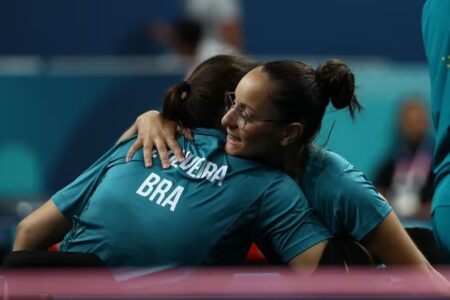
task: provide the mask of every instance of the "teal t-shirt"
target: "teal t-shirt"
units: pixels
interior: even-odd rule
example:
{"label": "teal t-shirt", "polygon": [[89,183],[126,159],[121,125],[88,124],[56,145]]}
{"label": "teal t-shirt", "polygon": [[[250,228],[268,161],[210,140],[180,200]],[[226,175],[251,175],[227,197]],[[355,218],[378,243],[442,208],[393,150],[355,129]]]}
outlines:
{"label": "teal t-shirt", "polygon": [[[435,130],[435,149],[433,167],[435,175],[435,187],[437,188],[441,182],[450,172],[450,78],[449,74],[450,64],[450,23],[449,19],[450,11],[450,1],[446,0],[434,0],[425,2],[422,14],[422,31],[425,50],[429,66],[429,70],[431,87],[431,108],[433,123]],[[447,195],[443,197],[434,197],[432,205],[432,210],[439,205],[450,205],[450,197]]]}
{"label": "teal t-shirt", "polygon": [[385,199],[379,194],[371,182],[368,181],[363,173],[358,170],[346,160],[337,154],[323,149],[313,148],[303,168],[299,183],[308,201],[317,214],[319,218],[327,227],[334,236],[339,236],[350,237],[360,241],[371,231],[382,222],[392,209]]}
{"label": "teal t-shirt", "polygon": [[125,156],[134,139],[123,142],[110,150],[92,166],[73,182],[52,197],[55,204],[73,224],[71,231],[65,237],[61,247],[61,251],[75,251],[95,253],[110,266],[145,266],[172,267],[205,264],[229,264],[242,262],[252,241],[274,250],[286,262],[313,245],[330,237],[330,233],[317,219],[297,184],[283,173],[258,163],[226,155],[223,150],[225,134],[217,130],[207,129],[195,129],[193,142],[178,136],[178,143],[184,148],[186,160],[179,164],[171,153],[171,168],[163,170],[154,150],[154,165],[151,169],[144,166],[142,149],[136,153],[131,162],[125,163]]}

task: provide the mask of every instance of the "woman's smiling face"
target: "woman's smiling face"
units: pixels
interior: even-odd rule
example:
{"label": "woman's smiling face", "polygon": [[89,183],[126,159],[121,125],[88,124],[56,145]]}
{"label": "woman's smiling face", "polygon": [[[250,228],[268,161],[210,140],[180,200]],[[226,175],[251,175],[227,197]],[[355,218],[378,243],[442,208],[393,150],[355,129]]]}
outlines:
{"label": "woman's smiling face", "polygon": [[279,119],[273,104],[269,101],[271,85],[268,76],[263,72],[261,67],[257,67],[244,76],[239,83],[235,92],[235,104],[226,114],[222,119],[222,125],[226,128],[227,136],[225,150],[227,154],[248,158],[263,160],[270,160],[271,156],[276,154],[272,152],[279,146],[280,132],[280,124],[266,121]]}

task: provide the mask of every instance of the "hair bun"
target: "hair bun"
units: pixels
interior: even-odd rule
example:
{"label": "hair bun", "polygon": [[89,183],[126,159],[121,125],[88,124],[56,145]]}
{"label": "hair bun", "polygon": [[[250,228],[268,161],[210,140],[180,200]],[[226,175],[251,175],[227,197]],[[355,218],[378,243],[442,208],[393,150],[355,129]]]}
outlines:
{"label": "hair bun", "polygon": [[316,70],[316,75],[323,94],[326,97],[330,99],[334,107],[341,109],[347,107],[351,103],[355,90],[354,77],[353,73],[346,64],[336,59],[327,61],[325,65],[319,65]]}
{"label": "hair bun", "polygon": [[333,106],[338,109],[342,109],[348,107],[352,116],[353,116],[356,109],[360,110],[362,108],[356,99],[355,92],[355,78],[353,73],[347,65],[339,60],[334,59],[326,62],[325,65],[319,65],[316,70],[316,78],[319,84],[323,96],[332,102]]}

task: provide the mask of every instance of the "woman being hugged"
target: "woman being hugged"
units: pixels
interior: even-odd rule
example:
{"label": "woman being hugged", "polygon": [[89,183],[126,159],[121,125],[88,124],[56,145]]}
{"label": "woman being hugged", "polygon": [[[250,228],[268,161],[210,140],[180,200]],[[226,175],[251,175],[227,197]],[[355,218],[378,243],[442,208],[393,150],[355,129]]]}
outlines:
{"label": "woman being hugged", "polygon": [[[226,154],[224,150],[225,136],[221,124],[224,108],[223,94],[226,90],[234,89],[242,76],[257,65],[249,59],[231,56],[216,56],[200,64],[185,81],[175,85],[167,91],[164,101],[163,116],[180,126],[194,128],[195,139],[190,141],[179,135],[175,141],[181,145],[187,157],[183,162],[168,161],[172,168],[166,169],[159,162],[149,169],[144,166],[142,151],[138,152],[128,164],[124,160],[129,148],[135,141],[135,136],[115,146],[73,182],[57,193],[45,204],[22,221],[18,227],[14,250],[44,249],[64,238],[60,250],[70,253],[76,252],[97,254],[109,267],[132,266],[154,266],[163,269],[184,266],[237,264],[242,262],[253,240],[274,251],[283,261],[299,271],[309,273],[317,266],[330,234],[313,213],[301,190],[289,176],[270,166]],[[159,155],[155,150],[151,155]]]}

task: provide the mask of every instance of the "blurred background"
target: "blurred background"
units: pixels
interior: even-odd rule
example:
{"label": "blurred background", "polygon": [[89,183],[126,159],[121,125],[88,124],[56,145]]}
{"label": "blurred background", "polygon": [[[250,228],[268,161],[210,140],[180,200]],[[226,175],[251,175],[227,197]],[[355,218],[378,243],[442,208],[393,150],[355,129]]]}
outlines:
{"label": "blurred background", "polygon": [[217,53],[243,53],[264,61],[285,58],[305,60],[314,66],[331,58],[342,59],[355,71],[358,97],[365,109],[353,123],[347,113],[328,111],[317,143],[341,154],[367,175],[393,203],[395,208],[403,218],[426,219],[432,191],[428,190],[430,160],[432,149],[428,102],[429,86],[427,68],[421,37],[421,12],[424,0],[344,0],[340,1],[328,0],[305,1],[295,0],[211,0],[166,0],[162,1],[136,0],[87,0],[69,1],[47,0],[0,1],[0,250],[9,251],[17,222],[56,191],[71,181],[106,151],[133,122],[139,114],[149,109],[159,109],[166,88],[182,79],[200,61]]}

